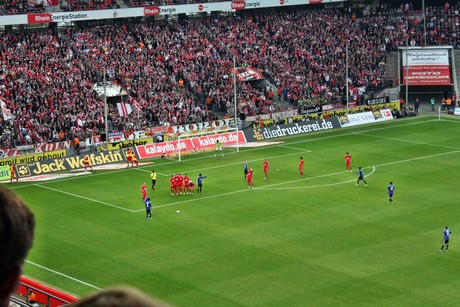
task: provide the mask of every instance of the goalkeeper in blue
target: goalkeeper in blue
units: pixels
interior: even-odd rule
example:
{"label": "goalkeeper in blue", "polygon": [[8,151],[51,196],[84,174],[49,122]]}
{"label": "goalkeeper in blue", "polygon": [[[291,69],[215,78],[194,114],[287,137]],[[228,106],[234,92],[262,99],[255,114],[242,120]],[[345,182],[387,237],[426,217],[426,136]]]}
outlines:
{"label": "goalkeeper in blue", "polygon": [[367,185],[367,183],[365,179],[364,180],[364,175],[363,171],[361,167],[360,166],[357,173],[359,176],[357,180],[356,186],[359,186],[361,180],[362,181],[363,181],[366,187]]}
{"label": "goalkeeper in blue", "polygon": [[394,204],[393,196],[395,191],[395,187],[391,181],[387,189],[388,191],[388,203]]}

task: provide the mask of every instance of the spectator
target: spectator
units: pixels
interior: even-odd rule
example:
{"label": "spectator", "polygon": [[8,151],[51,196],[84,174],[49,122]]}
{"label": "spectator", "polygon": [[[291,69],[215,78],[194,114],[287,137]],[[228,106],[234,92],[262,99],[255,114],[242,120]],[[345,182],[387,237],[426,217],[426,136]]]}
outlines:
{"label": "spectator", "polygon": [[22,267],[27,254],[33,243],[34,231],[35,223],[34,216],[25,203],[13,192],[0,186],[0,245],[1,249],[0,268],[0,306],[5,307],[9,305],[9,300],[10,296],[16,289],[19,283],[19,278],[22,272]]}
{"label": "spectator", "polygon": [[160,301],[150,298],[140,291],[134,288],[130,287],[123,286],[108,289],[82,298],[78,301],[70,305],[76,307],[104,307],[108,306],[113,307],[164,307],[168,306],[168,305]]}
{"label": "spectator", "polygon": [[[234,114],[234,96],[231,72],[233,56],[240,67],[251,67],[261,72],[277,89],[276,96],[268,89],[249,82],[239,82],[237,90],[237,112],[249,115],[267,114],[301,107],[318,107],[323,104],[340,103],[347,94],[345,84],[349,83],[349,93],[353,100],[390,85],[385,71],[386,53],[405,44],[405,33],[409,33],[411,43],[421,46],[424,38],[420,26],[420,18],[408,16],[394,17],[398,9],[368,7],[366,15],[352,20],[346,9],[335,9],[259,12],[255,10],[247,14],[219,16],[144,24],[95,27],[87,29],[60,29],[58,38],[49,30],[38,30],[16,33],[1,33],[0,38],[4,43],[0,48],[2,67],[0,74],[0,96],[14,117],[1,123],[0,148],[62,140],[62,134],[69,141],[75,133],[84,138],[105,132],[104,101],[93,89],[94,83],[101,81],[105,69],[108,82],[122,86],[129,93],[123,98],[135,109],[129,116],[119,116],[115,104],[108,103],[108,119],[115,131],[141,130],[160,125],[175,125],[208,121]],[[441,7],[427,6],[427,42],[431,45],[446,44],[460,47],[458,18],[451,13],[459,10],[459,5],[452,5],[448,12]],[[347,44],[349,53],[349,79],[345,80],[344,75]],[[114,5],[116,1],[92,1],[93,5]],[[88,1],[69,1],[82,6]],[[135,5],[146,5],[146,1],[136,1]]]}
{"label": "spectator", "polygon": [[36,302],[36,295],[31,289],[29,292],[28,298],[28,302],[30,305],[34,305]]}

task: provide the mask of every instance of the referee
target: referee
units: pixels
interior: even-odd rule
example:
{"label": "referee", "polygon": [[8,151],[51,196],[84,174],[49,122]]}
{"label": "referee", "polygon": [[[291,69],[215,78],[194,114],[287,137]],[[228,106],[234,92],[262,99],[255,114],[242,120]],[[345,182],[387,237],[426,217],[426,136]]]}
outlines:
{"label": "referee", "polygon": [[155,186],[157,178],[157,175],[155,171],[153,170],[152,169],[151,177],[152,185],[151,189],[154,190],[155,190]]}

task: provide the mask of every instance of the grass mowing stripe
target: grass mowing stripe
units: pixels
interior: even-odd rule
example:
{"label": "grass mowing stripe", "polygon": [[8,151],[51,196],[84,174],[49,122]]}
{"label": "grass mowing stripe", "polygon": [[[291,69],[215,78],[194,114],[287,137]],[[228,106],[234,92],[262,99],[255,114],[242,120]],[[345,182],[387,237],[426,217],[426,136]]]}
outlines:
{"label": "grass mowing stripe", "polygon": [[[375,172],[375,167],[380,166],[394,165],[395,164],[408,162],[440,156],[452,154],[460,152],[460,150],[455,150],[457,151],[452,151],[413,158],[395,161],[376,165],[376,166],[372,166],[373,171],[366,176],[366,177],[370,175]],[[181,201],[153,207],[155,209],[186,203],[212,198],[227,196],[232,194],[244,192],[252,190],[253,189],[241,189],[243,190],[234,191],[226,193],[213,195]],[[310,177],[274,184],[269,185],[254,189],[255,190],[274,190],[277,188],[270,188],[272,187],[281,185],[294,183],[296,182],[314,179],[345,173],[346,171],[339,172],[333,173]],[[305,187],[301,188],[317,188],[329,186],[339,184],[347,183],[357,181],[354,179],[346,182],[328,184],[315,186]],[[292,188],[279,188],[283,190]],[[363,167],[363,169],[370,168],[368,167]],[[138,212],[144,210],[135,210]]]}
{"label": "grass mowing stripe", "polygon": [[27,263],[45,270],[57,275],[64,277],[68,279],[72,280],[89,287],[93,288],[97,290],[102,290],[102,289],[89,283],[83,281],[65,274],[46,267],[33,262],[28,260],[25,260]]}
{"label": "grass mowing stripe", "polygon": [[459,148],[455,147],[439,145],[435,144],[430,144],[430,143],[414,141],[388,137],[379,136],[371,135],[363,133],[356,133],[356,135],[360,135],[368,137],[375,138],[390,140],[395,141],[408,143],[421,145],[425,145],[443,148],[455,150],[459,150]]}
{"label": "grass mowing stripe", "polygon": [[[320,178],[331,176],[347,172],[345,171],[341,171],[343,172],[340,172],[329,174],[311,177],[309,177],[298,180],[286,182],[270,185],[262,187],[258,189],[271,190],[284,190],[303,189],[320,188],[338,185],[347,183],[356,182],[357,179],[355,179],[333,183],[317,185],[313,186],[298,187],[276,188],[271,188],[274,186],[297,182],[299,181],[315,179]],[[372,170],[368,175],[367,173],[366,178],[372,175],[376,170],[375,165],[374,167],[373,165]]]}
{"label": "grass mowing stripe", "polygon": [[[290,144],[298,144],[335,138],[359,134],[362,133],[403,127],[406,126],[422,124],[430,123],[434,121],[440,121],[453,122],[457,123],[459,121],[440,119],[433,119],[429,120],[411,123],[399,124],[391,125],[393,126],[374,128],[365,130],[357,132],[352,132],[309,139],[304,139],[300,141],[291,142]],[[124,172],[130,169],[128,168],[125,169],[115,170],[114,171],[92,174],[92,176],[100,176],[109,174],[111,175],[115,173]],[[59,182],[77,179],[80,179],[77,177],[70,177],[66,178],[54,180],[51,182]],[[201,156],[200,156],[189,159],[186,161],[193,161],[198,160],[207,159],[211,156]],[[10,187],[12,190],[25,188],[37,184],[32,184],[28,185],[25,185]],[[162,166],[170,164],[177,164],[179,161],[168,159],[171,161],[166,163],[158,164],[158,166]],[[266,149],[266,147],[255,147],[257,148],[248,149],[243,152],[247,152]],[[327,130],[322,133],[336,133],[340,130]],[[272,147],[282,147],[287,145],[281,144],[277,145],[272,145]],[[142,169],[147,166],[141,166],[138,170],[144,170]],[[253,162],[263,160],[261,159],[251,161]],[[350,127],[344,129],[351,129],[356,127]],[[308,150],[306,150],[301,152],[312,152]],[[408,119],[409,120],[414,120],[418,118]],[[149,168],[153,165],[148,165]],[[236,151],[231,153],[237,153]],[[233,164],[237,165],[238,163]]]}
{"label": "grass mowing stripe", "polygon": [[41,185],[42,184],[35,184],[35,186],[46,189],[56,192],[79,198],[93,202],[105,205],[106,206],[112,207],[130,212],[135,212],[135,211],[118,206],[108,203],[90,198],[72,193],[56,189]]}
{"label": "grass mowing stripe", "polygon": [[[309,301],[313,305],[368,305],[419,306],[423,303],[453,305],[460,299],[457,289],[460,278],[448,272],[459,271],[458,251],[454,244],[447,254],[438,252],[441,228],[447,225],[455,231],[459,212],[453,175],[460,171],[454,150],[430,146],[436,144],[456,147],[460,126],[446,121],[428,121],[431,117],[419,119],[395,121],[364,127],[338,129],[329,134],[321,132],[303,136],[283,138],[284,145],[300,148],[296,151],[280,146],[266,146],[252,150],[242,149],[239,155],[227,155],[223,158],[214,158],[214,154],[204,153],[187,157],[180,163],[156,159],[154,169],[164,174],[209,168],[205,194],[188,197],[170,197],[168,180],[161,176],[154,195],[155,204],[159,205],[196,199],[201,202],[156,211],[153,222],[146,221],[143,215],[108,209],[103,206],[86,206],[69,214],[69,207],[77,209],[80,199],[50,192],[39,187],[17,190],[36,212],[38,224],[36,241],[28,259],[104,288],[118,281],[135,286],[147,293],[178,306],[280,306],[302,306]],[[88,176],[83,180],[43,184],[51,187],[141,211],[138,184],[150,179],[147,172],[151,166],[138,171],[102,172],[110,176]],[[284,156],[303,149],[313,149],[313,154],[306,155],[309,160],[307,175],[312,176],[342,172],[337,175],[275,187],[310,186],[350,180],[356,177],[343,172],[343,152],[353,152],[355,161],[365,168],[377,164],[394,166],[378,166],[367,188],[355,188],[354,183],[307,189],[272,191],[265,186],[298,179],[298,156]],[[36,267],[26,265],[25,272],[30,276],[82,296],[92,289]],[[242,177],[243,161],[254,161],[256,192],[240,193],[234,191],[251,191]],[[397,206],[388,206],[386,191],[389,177],[398,184]],[[273,177],[264,182],[260,159],[280,155],[284,157],[270,161]],[[368,135],[379,135],[429,143],[420,145],[358,135],[369,128]],[[65,196],[70,206],[59,205]],[[426,301],[416,298],[417,294],[424,294]],[[183,214],[177,215],[175,208],[184,209]],[[217,193],[221,198],[206,198]]]}

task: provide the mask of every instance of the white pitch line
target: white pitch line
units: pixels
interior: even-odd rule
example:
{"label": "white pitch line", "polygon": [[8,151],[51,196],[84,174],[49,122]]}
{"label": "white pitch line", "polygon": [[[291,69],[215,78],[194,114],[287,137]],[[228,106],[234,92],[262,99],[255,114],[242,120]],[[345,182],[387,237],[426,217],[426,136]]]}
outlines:
{"label": "white pitch line", "polygon": [[[241,167],[243,166],[242,162],[237,162],[235,163],[231,163],[223,165],[213,166],[215,167],[209,167],[201,169],[196,169],[187,171],[183,171],[182,173],[201,172],[208,171],[206,170],[214,169],[231,166],[237,165],[241,165]],[[287,156],[298,155],[302,153],[306,153],[313,152],[310,150],[306,150],[296,149],[300,151],[294,153],[286,154],[274,156],[270,156],[267,158],[273,159],[282,158]],[[249,160],[248,163],[256,162],[258,161],[262,161],[266,158],[261,158],[259,159]]]}
{"label": "white pitch line", "polygon": [[[323,140],[326,139],[335,138],[352,135],[359,133],[371,132],[375,131],[391,129],[414,125],[425,124],[440,121],[437,119],[432,119],[430,120],[413,122],[401,124],[395,124],[391,126],[380,127],[378,128],[373,128],[356,132],[341,133],[341,131],[337,130],[331,130],[323,131],[323,133],[335,133],[334,135],[330,135],[317,138],[309,138],[294,142],[288,144],[297,144]],[[111,175],[115,172],[122,172],[132,169],[130,168],[123,168],[125,169],[116,170],[108,172],[93,174],[90,176],[98,176]],[[50,183],[79,179],[79,177],[68,177],[70,178],[59,179],[48,182]],[[210,158],[209,155],[201,155],[194,158],[189,159],[188,161],[200,160]],[[27,188],[36,184],[31,184],[29,185],[24,185],[11,187],[10,189],[16,189]],[[159,166],[163,166],[178,163],[178,160],[171,160],[171,162],[166,163],[156,164]],[[265,147],[255,147],[257,148],[245,149],[245,152],[250,151],[254,151],[258,150],[265,149]],[[454,120],[450,119],[441,119],[441,121],[454,122]],[[151,167],[151,165],[145,165],[137,169],[141,170],[145,167]],[[236,165],[236,163],[232,164],[221,165],[221,167]],[[283,144],[277,145],[270,145],[276,147],[287,146]],[[234,151],[227,154],[233,154],[239,152]],[[353,127],[349,127],[348,129],[353,129]],[[415,120],[416,118],[412,118]]]}
{"label": "white pitch line", "polygon": [[[26,260],[26,262],[30,264],[77,282],[82,284],[93,288],[97,290],[101,290],[101,288],[75,278],[57,271],[53,270],[30,261]],[[224,196],[242,192],[249,191],[248,189],[242,190],[215,195],[207,196],[168,204],[154,207],[154,209],[157,208],[165,207],[183,203],[212,198]],[[110,204],[95,200],[91,199],[78,195],[62,191],[37,184],[32,184],[37,186],[54,191],[77,197],[121,209],[126,211],[133,212],[137,212],[145,210],[130,210]],[[430,158],[436,156],[442,155],[446,155],[460,152],[460,151],[452,151],[454,152],[449,152],[437,154],[421,157],[409,159],[386,163],[377,166],[382,166],[406,162],[413,161],[421,159]],[[355,134],[357,134],[355,132],[339,135],[340,136]],[[304,140],[295,143],[303,143],[309,141],[314,141],[310,139],[306,141]],[[328,137],[320,138],[314,140],[318,140],[328,138],[332,138],[329,135]],[[393,127],[388,127],[384,128],[379,128],[382,129],[395,128]],[[58,181],[68,180],[74,178],[68,178]],[[369,131],[374,131],[378,129],[366,130]],[[97,174],[97,175],[102,175],[106,173]],[[279,184],[275,184],[270,186],[280,185]],[[421,124],[419,123],[410,123],[413,124]],[[281,145],[274,145],[277,146],[283,146]],[[372,171],[368,176],[373,173]],[[337,136],[331,136],[333,137],[339,137]],[[196,159],[202,159],[201,157]],[[177,163],[175,161],[171,163]],[[326,174],[321,176],[327,176]],[[259,188],[255,190],[262,189]],[[114,173],[112,172],[107,174]],[[261,188],[263,189],[266,187]]]}
{"label": "white pitch line", "polygon": [[79,283],[95,289],[98,290],[102,290],[102,289],[98,287],[83,281],[70,276],[65,274],[46,267],[33,262],[28,260],[25,260],[27,263],[35,266],[45,270],[51,272],[55,274],[66,278],[77,282]]}
{"label": "white pitch line", "polygon": [[135,211],[122,207],[108,203],[90,198],[76,194],[56,189],[41,185],[42,184],[36,184],[34,185],[45,189],[47,189],[56,192],[83,199],[88,201],[97,203],[123,210],[130,212],[135,212]]}
{"label": "white pitch line", "polygon": [[201,195],[198,193],[193,194],[197,196],[197,198],[190,199],[178,202],[170,203],[163,205],[156,206],[152,207],[152,209],[156,209],[164,207],[167,207],[180,204],[197,201],[201,201],[201,200],[219,197],[230,195],[238,193],[250,191],[250,189],[246,189],[242,190],[239,190],[225,193],[212,195],[201,197],[197,195]]}
{"label": "white pitch line", "polygon": [[[158,206],[154,206],[153,209],[171,206],[179,204],[184,203],[192,202],[198,200],[219,197],[229,195],[242,192],[248,191],[248,189],[243,189],[245,190],[240,190],[216,195],[212,195],[198,198],[190,199]],[[88,198],[78,195],[55,189],[49,188],[45,186],[38,184],[34,184],[47,189],[81,198],[106,205],[121,209],[132,213],[142,211],[144,210],[132,210],[121,207],[96,200]],[[446,155],[459,152],[459,150],[455,150],[457,151],[443,153],[420,157],[403,160],[377,165],[378,166],[382,166],[418,160],[441,155]],[[349,133],[345,135],[357,134],[365,132],[371,132],[377,130],[381,130],[394,127],[387,127],[385,128],[372,129],[365,131]],[[291,181],[289,182],[282,183],[261,187],[256,190],[265,189],[274,186],[291,183],[297,181]],[[241,163],[230,163],[232,164],[221,165],[206,169],[212,169],[235,165],[239,165]],[[276,158],[283,157],[291,155],[296,155],[307,151],[301,151],[301,152],[282,155],[270,157],[271,158]],[[327,137],[315,139],[316,140],[327,138],[338,137],[336,136],[329,136]],[[257,159],[249,161],[250,162],[260,161],[264,159]],[[334,174],[327,174],[325,175],[321,175],[320,177],[332,175]],[[295,143],[301,143],[306,142],[305,140],[303,140]],[[312,179],[317,178],[317,176],[313,177],[308,177]],[[417,123],[404,124],[407,125],[412,125]],[[195,172],[200,171],[199,170],[192,170]],[[273,145],[276,146],[284,146],[282,145]],[[307,140],[310,141],[314,141],[311,139]],[[430,143],[425,145],[431,145]]]}
{"label": "white pitch line", "polygon": [[[273,185],[260,187],[259,189],[270,190],[283,190],[304,189],[319,188],[324,187],[333,186],[347,183],[356,182],[357,178],[352,180],[345,181],[334,183],[326,184],[311,186],[296,187],[278,188],[271,188],[272,186],[286,184],[286,182],[284,183],[275,184]],[[314,179],[322,177],[325,177],[342,173],[343,173],[346,171],[338,173],[323,175],[321,176],[311,177],[300,179],[295,181],[291,181],[290,183],[300,181],[302,181],[306,179],[311,180],[309,179]],[[374,165],[371,172],[365,176],[366,178],[370,176],[374,173],[376,169]]]}
{"label": "white pitch line", "polygon": [[424,142],[420,142],[411,140],[407,140],[395,138],[380,136],[370,135],[363,133],[359,133],[359,132],[355,134],[373,138],[377,138],[395,141],[400,142],[410,143],[414,144],[430,146],[443,148],[455,150],[459,150],[460,148],[448,146],[433,144],[428,143]]}
{"label": "white pitch line", "polygon": [[[186,200],[178,202],[170,203],[153,207],[151,208],[156,209],[190,202],[199,201],[205,199],[215,198],[229,195],[244,192],[262,190],[266,190],[269,188],[276,186],[308,180],[324,177],[331,176],[346,172],[345,171],[327,174],[290,181],[259,187],[255,189],[244,189],[225,193],[196,198]],[[373,168],[378,167],[396,164],[410,162],[440,156],[453,154],[460,153],[460,150],[453,151],[435,154],[413,158],[380,164],[373,166]],[[364,167],[365,169],[370,167]],[[308,188],[307,186],[302,188]]]}
{"label": "white pitch line", "polygon": [[300,151],[309,152],[313,152],[310,150],[303,150],[302,148],[298,148],[290,146],[284,145],[279,145],[277,146],[289,149],[292,149]]}
{"label": "white pitch line", "polygon": [[439,156],[448,155],[456,153],[460,153],[460,150],[456,150],[452,151],[441,153],[424,156],[413,158],[402,160],[391,162],[380,164],[375,165],[377,166],[384,166],[402,163],[415,161]]}

